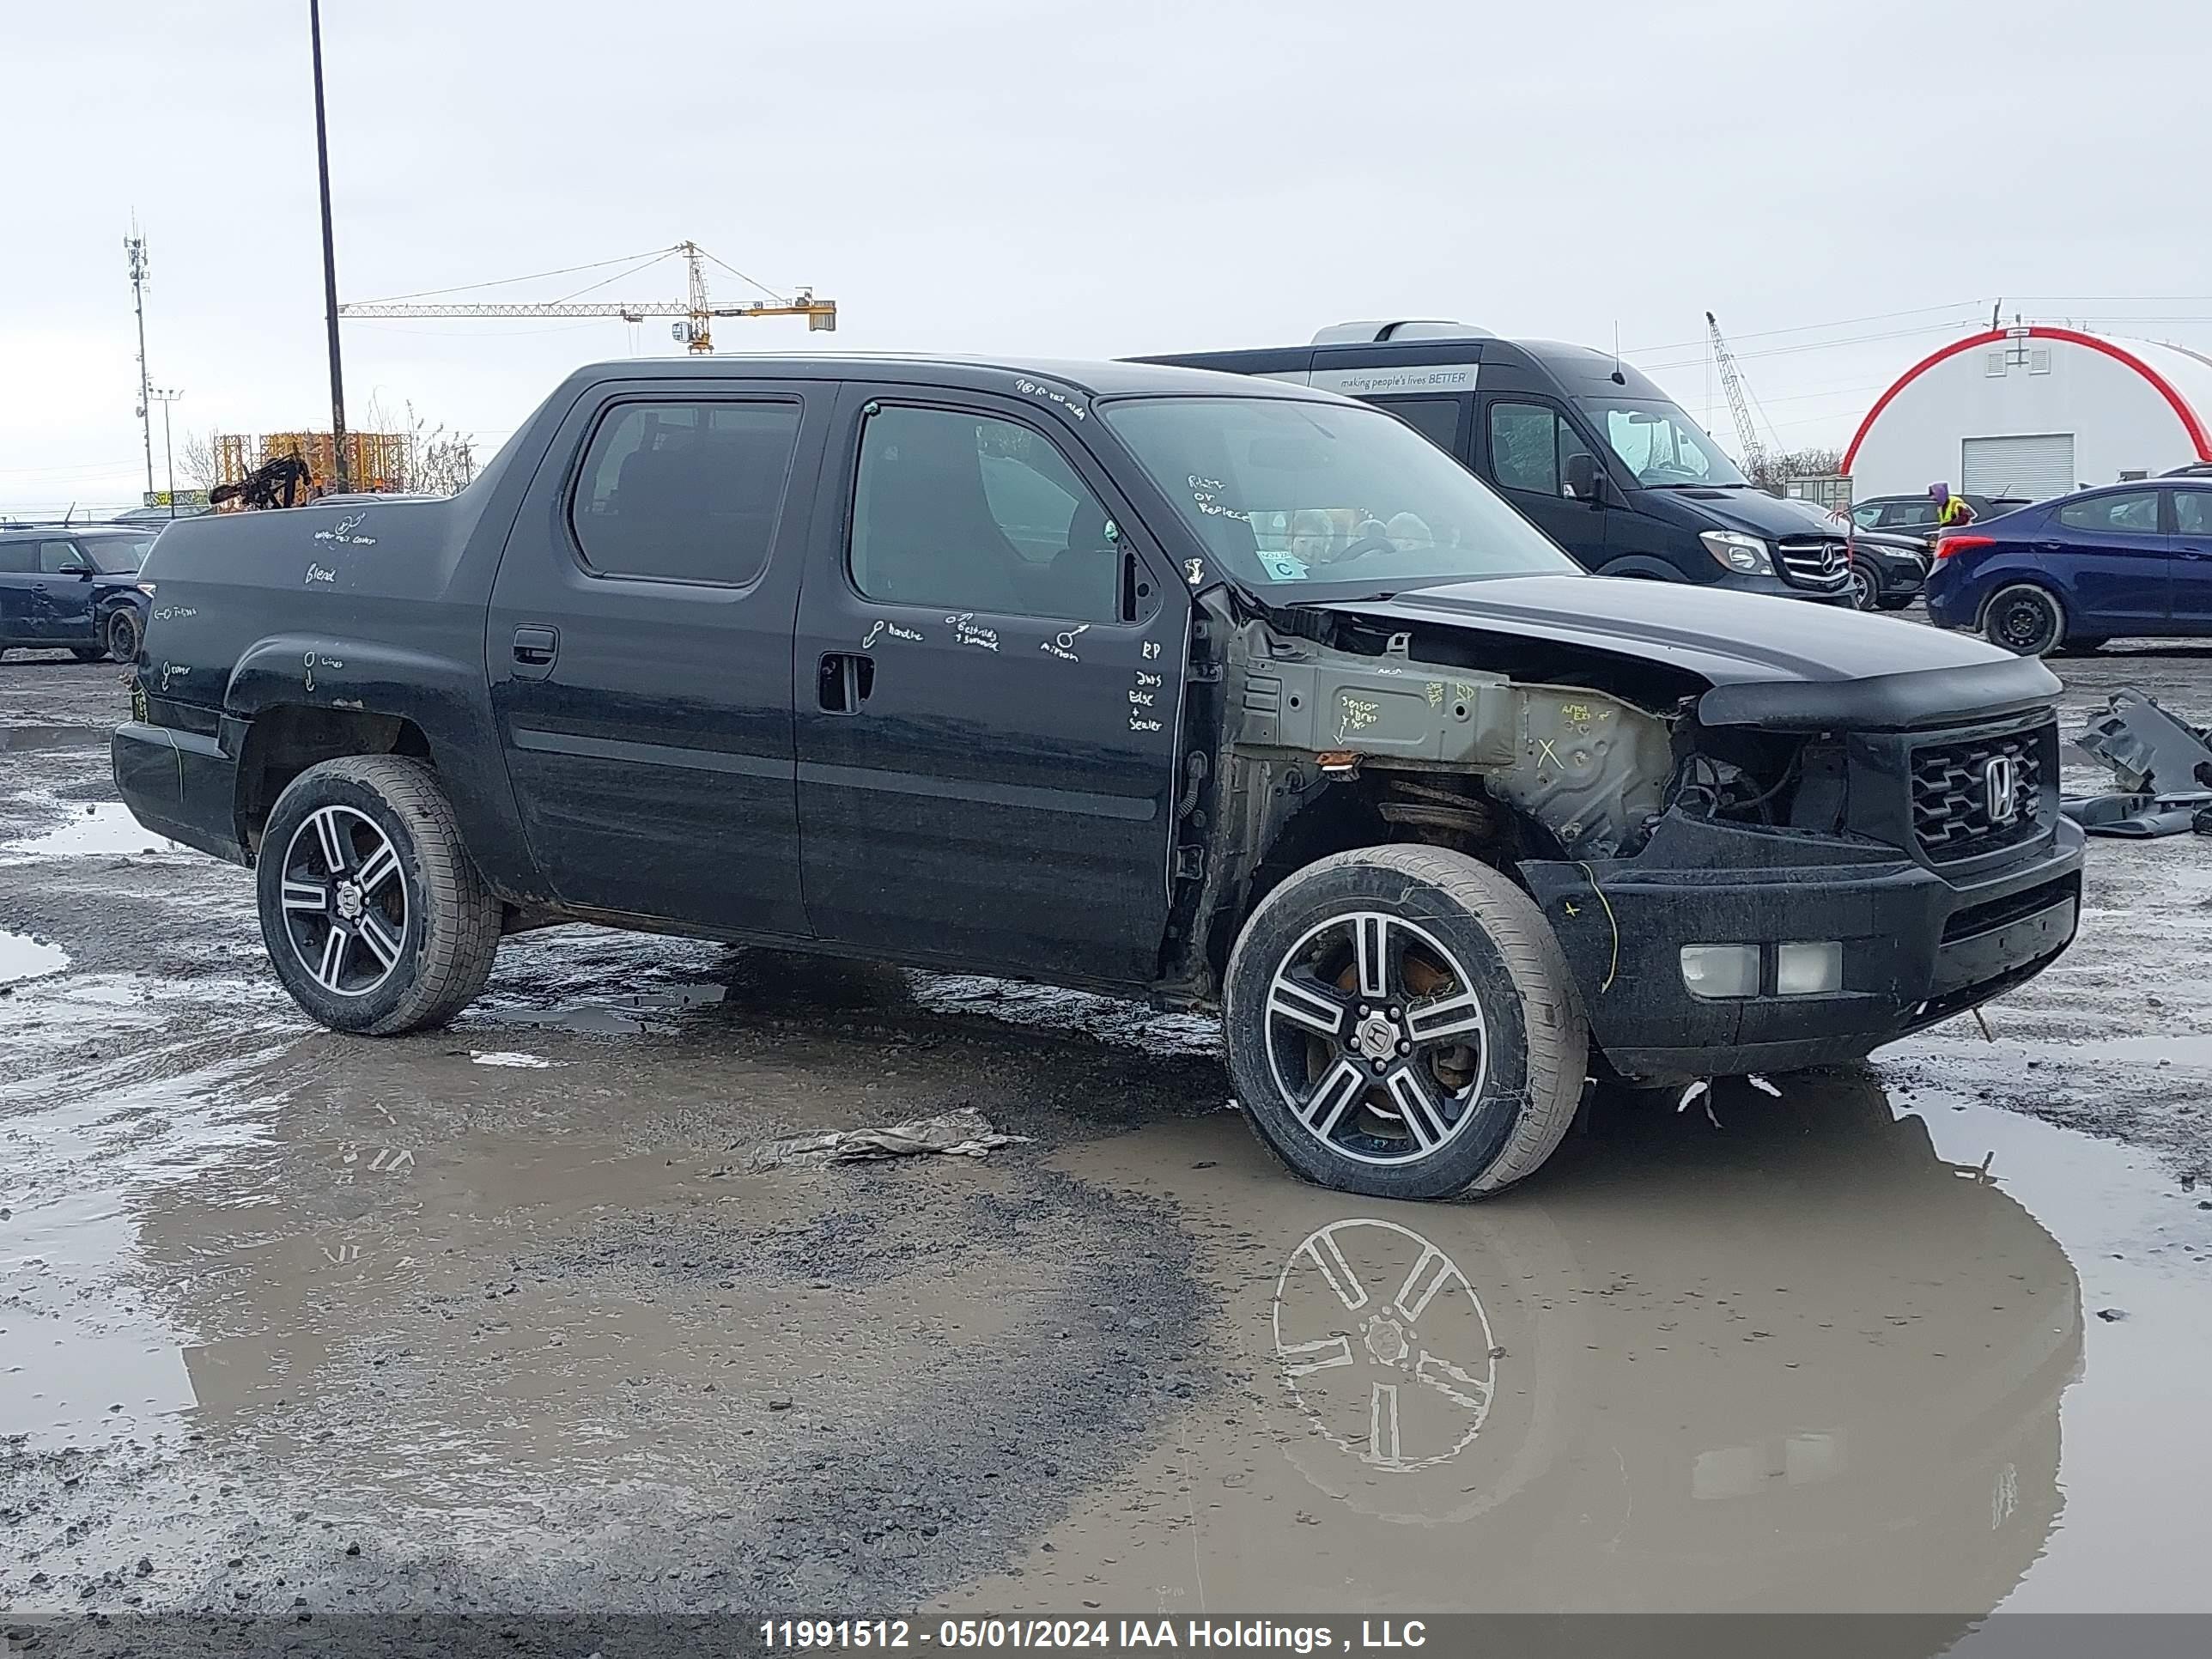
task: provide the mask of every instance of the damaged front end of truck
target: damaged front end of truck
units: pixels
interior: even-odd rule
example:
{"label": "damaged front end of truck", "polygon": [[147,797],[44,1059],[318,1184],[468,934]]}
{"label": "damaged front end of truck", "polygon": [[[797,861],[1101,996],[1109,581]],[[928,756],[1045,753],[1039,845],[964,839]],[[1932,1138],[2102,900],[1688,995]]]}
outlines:
{"label": "damaged front end of truck", "polygon": [[[1723,617],[1687,626],[1680,598],[1650,585],[1545,578],[1333,605],[1274,605],[1230,587],[1206,595],[1194,675],[1215,742],[1188,750],[1176,922],[1162,991],[1168,1001],[1211,1004],[1238,921],[1275,884],[1312,860],[1350,847],[1412,841],[1461,851],[1512,875],[1539,904],[1566,956],[1598,1050],[1615,1074],[1658,1082],[1838,1062],[1996,996],[2047,967],[2071,940],[2078,917],[2081,836],[2057,811],[2057,683],[2036,660],[1910,650],[1853,674],[1800,643],[1747,647]],[[1557,582],[1577,605],[1528,596]],[[1852,617],[1844,629],[1911,625]]]}

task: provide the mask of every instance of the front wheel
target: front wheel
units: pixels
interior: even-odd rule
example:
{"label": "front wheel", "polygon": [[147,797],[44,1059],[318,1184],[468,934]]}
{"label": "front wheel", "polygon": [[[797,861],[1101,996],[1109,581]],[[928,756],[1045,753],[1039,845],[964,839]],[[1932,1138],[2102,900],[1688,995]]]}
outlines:
{"label": "front wheel", "polygon": [[[136,614],[128,609],[114,611],[106,622],[103,636],[105,655],[111,661],[125,664],[135,661],[139,653],[141,629]],[[94,653],[88,660],[97,659],[100,653]]]}
{"label": "front wheel", "polygon": [[280,980],[303,1010],[323,1024],[342,1031],[381,1036],[442,1026],[482,991],[501,938],[501,910],[464,848],[456,817],[433,769],[417,759],[385,755],[345,757],[319,763],[301,773],[281,794],[267,823],[258,859],[258,899],[264,942]]}
{"label": "front wheel", "polygon": [[1873,611],[1879,603],[1880,583],[1873,571],[1863,562],[1853,561],[1849,566],[1846,589],[1851,607],[1861,611]]}
{"label": "front wheel", "polygon": [[2065,616],[2056,597],[2040,585],[2021,582],[2000,590],[1990,600],[1984,614],[1983,631],[1987,641],[2018,655],[2047,655],[2057,649],[2065,638]]}
{"label": "front wheel", "polygon": [[1376,1197],[1419,1199],[1497,1192],[1534,1172],[1559,1145],[1578,1107],[1585,1079],[1588,1029],[1562,952],[1535,903],[1502,874],[1462,854],[1429,847],[1386,846],[1335,854],[1302,869],[1267,895],[1245,924],[1225,975],[1224,1023],[1231,1073],[1257,1134],[1298,1175],[1324,1186]]}

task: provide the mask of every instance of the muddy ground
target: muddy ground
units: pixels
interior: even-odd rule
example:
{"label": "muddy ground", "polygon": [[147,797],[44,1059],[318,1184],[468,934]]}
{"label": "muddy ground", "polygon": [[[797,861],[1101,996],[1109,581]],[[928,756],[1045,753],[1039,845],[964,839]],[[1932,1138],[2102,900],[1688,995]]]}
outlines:
{"label": "muddy ground", "polygon": [[[1538,1179],[1489,1204],[1395,1206],[1303,1188],[1272,1164],[1231,1112],[1208,1024],[1084,997],[571,928],[511,940],[486,998],[446,1033],[371,1043],[311,1028],[266,969],[245,873],[149,840],[113,803],[104,736],[125,708],[118,670],[14,656],[0,672],[0,1612],[15,1620],[191,1609],[279,1617],[389,1611],[1233,1613],[1528,1609],[2211,1609],[2202,1378],[2211,1371],[2212,841],[2096,844],[2081,940],[2058,967],[1989,1010],[1885,1051],[1868,1070],[1782,1079],[1779,1100],[1732,1085],[1686,1113],[1610,1099]],[[893,1121],[966,1105],[1026,1140],[981,1158],[753,1171],[750,1151],[774,1137]],[[2126,652],[2069,665],[2069,725],[2124,683],[2212,720],[2212,647]]]}

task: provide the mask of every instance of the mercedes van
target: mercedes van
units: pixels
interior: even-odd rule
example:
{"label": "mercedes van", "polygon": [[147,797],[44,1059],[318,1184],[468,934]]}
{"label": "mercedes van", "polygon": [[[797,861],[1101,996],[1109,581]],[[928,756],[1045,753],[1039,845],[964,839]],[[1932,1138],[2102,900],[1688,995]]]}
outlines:
{"label": "mercedes van", "polygon": [[1462,322],[1406,320],[1349,323],[1322,330],[1309,346],[1158,356],[1143,361],[1261,376],[1349,394],[1393,412],[1492,484],[1521,513],[1586,568],[1601,574],[1721,586],[1835,604],[1850,603],[1850,558],[1842,526],[1824,535],[1798,507],[1752,484],[1712,438],[1650,379],[1609,352],[1553,342],[1507,340]]}

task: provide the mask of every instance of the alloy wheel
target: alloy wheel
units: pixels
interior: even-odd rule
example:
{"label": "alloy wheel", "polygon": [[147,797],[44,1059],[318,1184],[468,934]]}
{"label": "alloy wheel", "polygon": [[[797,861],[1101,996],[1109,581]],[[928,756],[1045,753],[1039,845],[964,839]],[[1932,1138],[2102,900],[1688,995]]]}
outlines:
{"label": "alloy wheel", "polygon": [[383,984],[398,963],[408,921],[406,883],[401,878],[400,859],[389,837],[367,815],[349,807],[331,805],[314,810],[295,830],[285,851],[281,891],[284,928],[298,961],[317,984],[333,995],[359,997]]}
{"label": "alloy wheel", "polygon": [[1435,934],[1414,922],[1377,910],[1335,916],[1310,930],[1282,957],[1269,983],[1265,1017],[1268,1061],[1280,1095],[1306,1133],[1337,1154],[1374,1166],[1404,1164],[1430,1157],[1457,1137],[1473,1119],[1488,1066],[1487,1027],[1473,977]]}

